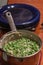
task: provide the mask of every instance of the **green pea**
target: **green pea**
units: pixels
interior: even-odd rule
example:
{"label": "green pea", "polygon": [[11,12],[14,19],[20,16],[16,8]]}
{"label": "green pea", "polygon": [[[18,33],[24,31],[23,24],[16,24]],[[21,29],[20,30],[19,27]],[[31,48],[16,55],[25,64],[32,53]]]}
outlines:
{"label": "green pea", "polygon": [[33,54],[38,51],[40,47],[39,46],[36,41],[34,41],[24,37],[21,38],[13,41],[10,41],[6,44],[3,46],[3,50],[4,50],[16,57],[23,57],[28,56],[32,54]]}

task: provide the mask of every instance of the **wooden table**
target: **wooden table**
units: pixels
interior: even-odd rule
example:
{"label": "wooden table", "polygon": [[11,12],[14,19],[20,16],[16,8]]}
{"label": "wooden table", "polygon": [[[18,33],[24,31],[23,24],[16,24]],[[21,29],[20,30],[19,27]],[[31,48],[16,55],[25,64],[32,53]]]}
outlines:
{"label": "wooden table", "polygon": [[[37,34],[41,39],[43,44],[43,27],[41,25],[43,22],[43,0],[42,1],[40,0],[8,0],[8,4],[17,3],[21,3],[30,4],[34,6],[39,9],[40,13],[40,21],[37,27],[36,26],[36,31],[33,33]],[[42,56],[40,65],[43,65],[43,45],[41,51],[42,52]],[[6,33],[4,31],[0,33],[1,37],[2,35],[2,34]],[[1,52],[0,54],[0,59],[1,57]]]}

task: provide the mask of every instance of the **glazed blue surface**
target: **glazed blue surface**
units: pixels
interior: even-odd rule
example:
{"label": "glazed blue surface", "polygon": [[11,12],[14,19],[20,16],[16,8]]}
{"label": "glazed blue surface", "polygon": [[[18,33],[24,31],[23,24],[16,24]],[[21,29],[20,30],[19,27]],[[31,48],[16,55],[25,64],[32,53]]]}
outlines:
{"label": "glazed blue surface", "polygon": [[[0,22],[1,22],[7,25],[8,23],[7,19],[5,18],[4,18],[3,14],[5,11],[9,11],[9,9],[18,8],[24,8],[29,10],[33,13],[32,16],[33,16],[32,19],[26,21],[20,22],[15,22],[15,25],[18,26],[26,25],[31,26],[33,24],[34,25],[39,22],[40,17],[40,13],[38,9],[33,6],[24,4],[9,4],[11,5],[6,5],[1,8],[0,11]],[[14,11],[13,12],[14,14]]]}

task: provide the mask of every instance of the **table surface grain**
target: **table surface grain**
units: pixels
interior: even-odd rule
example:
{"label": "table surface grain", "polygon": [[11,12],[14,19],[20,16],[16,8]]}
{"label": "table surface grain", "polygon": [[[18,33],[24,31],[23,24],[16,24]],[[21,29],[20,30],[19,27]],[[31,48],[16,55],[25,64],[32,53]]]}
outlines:
{"label": "table surface grain", "polygon": [[[40,12],[40,21],[37,27],[36,27],[36,31],[34,33],[37,34],[41,38],[42,42],[43,43],[43,28],[41,27],[41,25],[43,23],[43,0],[8,0],[8,4],[12,4],[13,3],[14,4],[14,3],[25,3],[25,4],[30,4],[30,5],[34,6],[39,9]],[[42,44],[42,48],[41,51],[42,51],[42,58],[41,58],[41,64],[40,65],[43,65],[43,44]],[[1,34],[1,33],[0,34]],[[2,36],[2,35],[1,35]],[[0,54],[1,54],[1,53]],[[1,57],[0,58],[1,58]]]}

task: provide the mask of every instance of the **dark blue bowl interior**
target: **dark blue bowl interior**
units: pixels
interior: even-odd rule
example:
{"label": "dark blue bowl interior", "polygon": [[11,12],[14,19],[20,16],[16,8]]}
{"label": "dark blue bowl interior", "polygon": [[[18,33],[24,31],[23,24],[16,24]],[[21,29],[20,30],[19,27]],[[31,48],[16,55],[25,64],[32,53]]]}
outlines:
{"label": "dark blue bowl interior", "polygon": [[6,5],[1,8],[0,11],[0,23],[4,24],[5,26],[6,28],[6,26],[9,27],[8,21],[5,15],[6,10],[7,11],[10,11],[15,22],[15,25],[20,28],[21,27],[22,29],[23,25],[25,27],[29,26],[27,27],[36,25],[37,22],[38,24],[40,17],[40,13],[37,8],[34,7],[30,5],[22,4],[9,4],[11,5]]}

